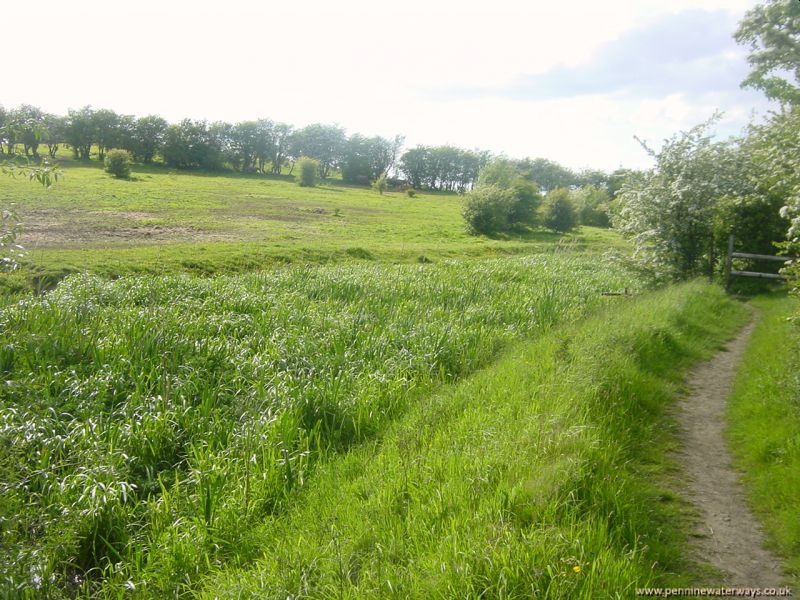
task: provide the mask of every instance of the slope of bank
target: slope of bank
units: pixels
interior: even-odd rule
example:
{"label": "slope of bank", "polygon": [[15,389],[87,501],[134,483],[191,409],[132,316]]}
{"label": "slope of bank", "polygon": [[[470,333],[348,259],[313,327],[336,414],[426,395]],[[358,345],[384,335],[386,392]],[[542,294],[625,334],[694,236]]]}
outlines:
{"label": "slope of bank", "polygon": [[750,504],[764,525],[773,549],[785,559],[787,573],[795,590],[800,586],[800,453],[800,335],[797,324],[789,319],[797,313],[798,299],[785,295],[760,296],[751,302],[762,314],[748,345],[730,397],[728,439],[735,458],[735,465],[741,469]]}
{"label": "slope of bank", "polygon": [[538,340],[513,347],[496,364],[418,404],[378,443],[366,445],[323,467],[289,513],[267,521],[251,534],[263,551],[262,559],[242,570],[222,571],[206,582],[205,597],[402,598],[486,597],[511,598],[588,598],[632,596],[636,587],[665,583],[689,583],[672,574],[686,569],[682,550],[686,533],[673,522],[681,503],[662,485],[669,469],[663,450],[674,441],[674,428],[665,408],[673,402],[686,367],[711,353],[747,319],[747,311],[713,286],[696,281],[627,300],[586,321],[555,329]]}

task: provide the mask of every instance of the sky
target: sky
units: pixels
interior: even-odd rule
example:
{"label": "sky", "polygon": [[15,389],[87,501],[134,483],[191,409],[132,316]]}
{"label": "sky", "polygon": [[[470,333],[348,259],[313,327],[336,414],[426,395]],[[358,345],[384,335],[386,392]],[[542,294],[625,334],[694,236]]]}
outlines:
{"label": "sky", "polygon": [[665,138],[706,120],[717,110],[724,113],[716,129],[721,137],[742,133],[747,124],[773,108],[759,92],[738,87],[748,71],[746,51],[731,38],[739,21],[756,0],[614,0],[598,1],[518,0],[406,0],[401,4],[372,0],[303,0],[297,3],[236,0],[217,1],[145,0],[134,2],[39,0],[33,5],[17,1],[2,7],[3,21],[18,24],[4,29],[3,47],[8,49],[0,78],[0,103],[8,108],[27,102],[59,115],[86,105],[134,115],[158,114],[173,122],[185,118],[236,121],[265,117],[299,126],[317,122],[338,123],[350,133],[406,137],[406,146],[450,144],[518,157],[545,157],[574,169],[644,168],[651,162],[634,135],[657,148]]}

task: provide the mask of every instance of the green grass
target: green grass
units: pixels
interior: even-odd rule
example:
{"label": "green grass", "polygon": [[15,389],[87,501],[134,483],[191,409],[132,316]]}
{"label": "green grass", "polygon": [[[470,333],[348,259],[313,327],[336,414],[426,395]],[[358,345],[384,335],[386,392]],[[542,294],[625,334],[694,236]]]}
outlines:
{"label": "green grass", "polygon": [[64,160],[64,178],[48,191],[22,179],[0,178],[0,206],[15,205],[26,229],[19,240],[29,250],[25,273],[0,279],[0,287],[12,291],[50,287],[67,273],[88,271],[109,277],[139,273],[160,274],[182,272],[201,274],[247,272],[286,263],[315,263],[346,260],[406,262],[549,252],[559,240],[581,251],[627,247],[620,236],[608,230],[585,228],[564,237],[544,230],[493,239],[466,235],[461,214],[462,197],[447,193],[422,193],[414,199],[400,193],[379,194],[369,189],[344,185],[332,179],[315,188],[300,188],[291,177],[172,171],[162,166],[135,166],[133,181],[118,180],[105,173],[99,164]]}
{"label": "green grass", "polygon": [[800,447],[800,334],[797,323],[788,319],[797,314],[798,300],[784,293],[757,297],[751,302],[760,312],[760,320],[748,345],[742,365],[737,376],[729,406],[729,442],[738,466],[744,473],[744,480],[752,507],[765,525],[773,549],[785,559],[786,568],[796,588],[800,582]]}
{"label": "green grass", "polygon": [[124,278],[117,281],[74,275],[44,297],[30,297],[0,310],[0,524],[0,585],[7,595],[50,596],[93,593],[115,597],[134,586],[146,597],[195,591],[205,573],[246,564],[261,554],[261,543],[250,538],[257,524],[283,518],[320,465],[369,440],[379,440],[386,428],[411,407],[427,404],[430,391],[485,366],[508,342],[541,333],[619,298],[605,299],[600,292],[639,285],[620,269],[595,258],[568,254],[417,265],[348,264],[204,279],[185,276]]}
{"label": "green grass", "polygon": [[558,327],[536,340],[512,347],[496,364],[416,405],[378,442],[368,444],[322,467],[286,515],[272,518],[247,536],[262,556],[256,565],[239,570],[220,570],[205,582],[202,597],[273,598],[629,598],[641,586],[689,584],[692,580],[674,574],[686,570],[684,529],[675,520],[674,494],[662,484],[670,470],[661,449],[673,439],[667,409],[679,386],[682,368],[712,352],[747,317],[743,307],[727,299],[719,288],[698,282],[672,287],[608,310],[578,325]]}

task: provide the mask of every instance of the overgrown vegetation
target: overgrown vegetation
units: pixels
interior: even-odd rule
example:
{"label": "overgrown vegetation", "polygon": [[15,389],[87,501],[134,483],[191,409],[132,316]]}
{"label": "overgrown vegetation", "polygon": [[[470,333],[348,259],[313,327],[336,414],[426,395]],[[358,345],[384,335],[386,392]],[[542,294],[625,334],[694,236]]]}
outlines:
{"label": "overgrown vegetation", "polygon": [[0,426],[3,536],[0,558],[5,593],[24,588],[32,596],[94,592],[115,594],[132,585],[147,595],[172,595],[196,586],[202,573],[221,565],[236,566],[258,554],[249,535],[254,524],[275,519],[295,506],[297,495],[319,461],[375,436],[435,386],[461,377],[484,365],[510,340],[541,333],[561,321],[571,321],[602,302],[601,291],[637,285],[620,270],[592,259],[550,257],[398,267],[340,266],[205,280],[180,277],[123,279],[113,282],[78,276],[66,280],[52,294],[0,309],[1,422]]}
{"label": "overgrown vegetation", "polygon": [[322,467],[289,514],[266,522],[251,537],[259,552],[257,564],[242,570],[220,571],[205,585],[202,597],[407,598],[515,598],[587,599],[634,596],[636,587],[652,585],[687,585],[690,581],[671,574],[687,570],[682,558],[686,540],[674,516],[680,511],[673,493],[664,488],[662,479],[671,467],[664,460],[664,448],[673,442],[666,410],[674,396],[683,366],[709,353],[742,322],[746,311],[715,287],[696,283],[675,286],[609,310],[580,324],[557,328],[535,341],[514,347],[500,361],[463,382],[416,404],[378,444],[367,445]]}
{"label": "overgrown vegetation", "polygon": [[729,401],[729,440],[737,465],[742,469],[750,503],[765,526],[774,549],[784,558],[787,571],[793,578],[795,586],[800,582],[800,521],[797,514],[797,499],[800,495],[800,375],[800,333],[795,322],[789,319],[797,309],[797,300],[784,294],[776,294],[752,299],[752,303],[759,312],[759,322],[749,343]]}

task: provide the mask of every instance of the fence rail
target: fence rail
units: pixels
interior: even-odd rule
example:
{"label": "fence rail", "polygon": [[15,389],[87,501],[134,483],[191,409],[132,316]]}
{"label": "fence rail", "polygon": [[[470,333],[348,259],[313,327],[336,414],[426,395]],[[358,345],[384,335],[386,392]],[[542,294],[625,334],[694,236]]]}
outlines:
{"label": "fence rail", "polygon": [[741,252],[734,252],[734,236],[731,234],[728,241],[728,250],[725,265],[725,278],[726,288],[730,286],[731,279],[734,277],[745,277],[780,280],[788,280],[786,276],[779,274],[754,271],[736,270],[732,268],[733,259],[738,258],[761,261],[781,262],[785,263],[797,259],[794,257],[769,255]]}

